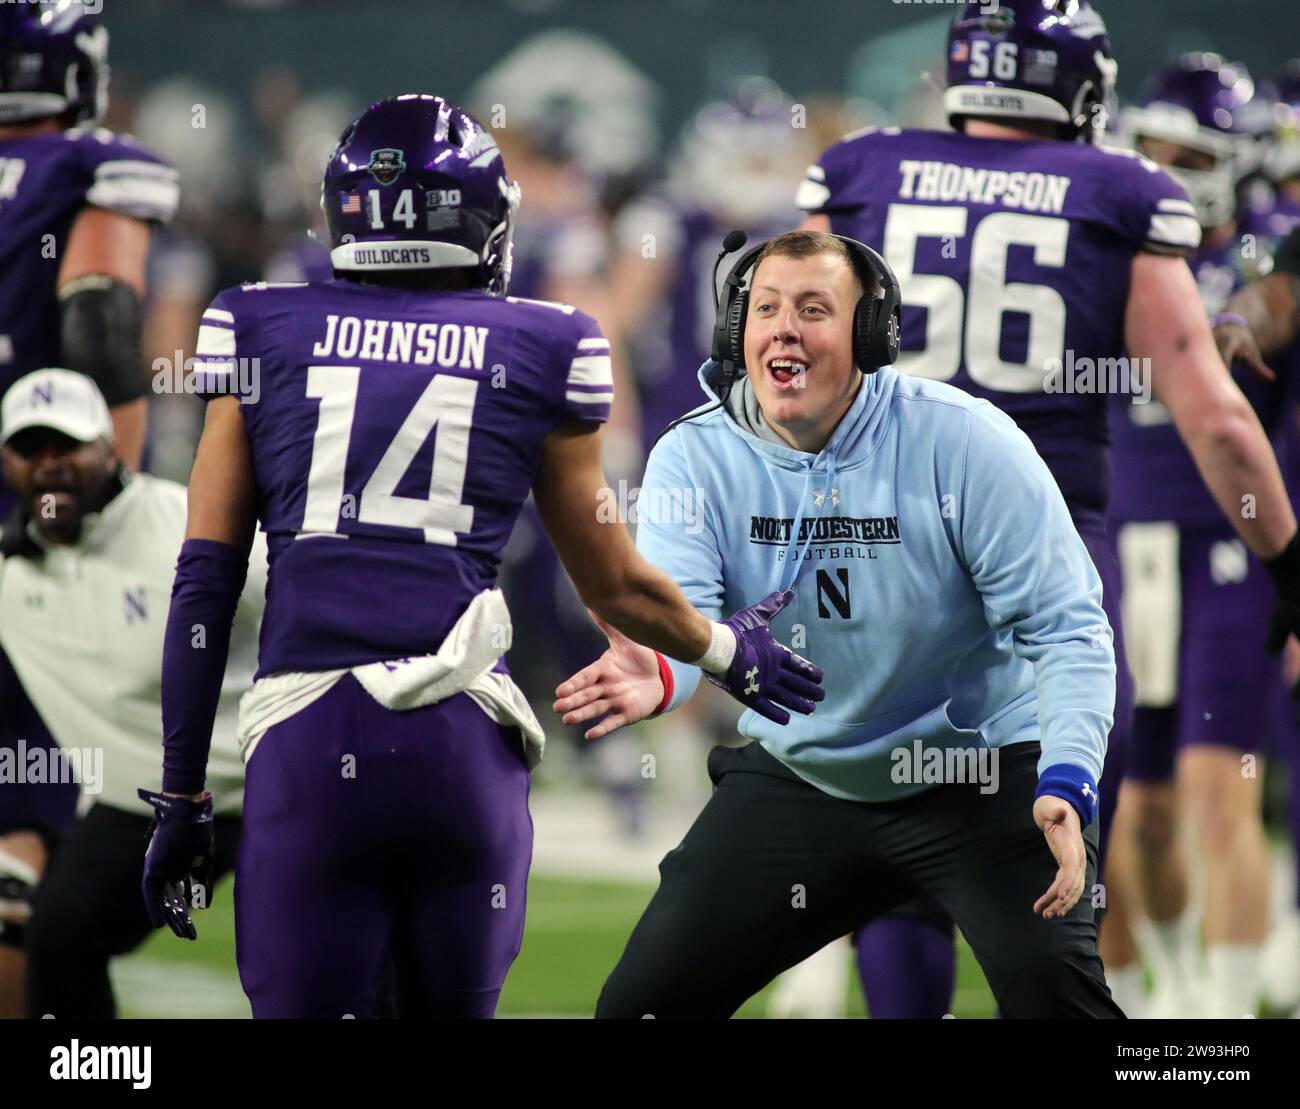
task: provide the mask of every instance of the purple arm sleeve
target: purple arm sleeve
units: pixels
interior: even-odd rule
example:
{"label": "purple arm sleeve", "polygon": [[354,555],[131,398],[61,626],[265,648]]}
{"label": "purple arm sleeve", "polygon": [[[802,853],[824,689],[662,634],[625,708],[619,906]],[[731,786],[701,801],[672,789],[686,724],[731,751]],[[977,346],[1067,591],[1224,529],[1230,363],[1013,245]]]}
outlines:
{"label": "purple arm sleeve", "polygon": [[247,573],[248,555],[233,546],[215,541],[190,539],[184,542],[178,560],[164,642],[162,670],[162,718],[164,737],[162,792],[189,795],[203,792],[212,730],[227,662],[233,618]]}

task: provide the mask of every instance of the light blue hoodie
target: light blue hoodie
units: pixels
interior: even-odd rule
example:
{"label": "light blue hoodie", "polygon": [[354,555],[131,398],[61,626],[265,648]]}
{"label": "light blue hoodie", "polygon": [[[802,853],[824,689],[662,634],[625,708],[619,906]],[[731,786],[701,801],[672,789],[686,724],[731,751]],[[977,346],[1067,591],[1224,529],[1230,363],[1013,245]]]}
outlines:
{"label": "light blue hoodie", "polygon": [[[997,408],[948,385],[901,374],[890,366],[868,376],[825,448],[815,456],[773,441],[737,401],[681,424],[662,438],[651,453],[638,502],[637,546],[647,558],[670,574],[698,610],[715,620],[794,582],[795,598],[773,621],[773,635],[824,669],[826,697],[813,714],[779,726],[748,710],[739,727],[801,777],[834,797],[862,801],[889,801],[930,787],[923,782],[899,783],[892,774],[897,749],[998,746],[1041,740],[1040,790],[1070,799],[1086,822],[1092,816],[1114,706],[1115,670],[1112,633],[1101,604],[1102,584],[1051,475],[1027,437]],[[699,669],[673,661],[672,709],[691,696],[700,678]],[[699,371],[704,390],[716,401],[721,367],[709,361]]]}

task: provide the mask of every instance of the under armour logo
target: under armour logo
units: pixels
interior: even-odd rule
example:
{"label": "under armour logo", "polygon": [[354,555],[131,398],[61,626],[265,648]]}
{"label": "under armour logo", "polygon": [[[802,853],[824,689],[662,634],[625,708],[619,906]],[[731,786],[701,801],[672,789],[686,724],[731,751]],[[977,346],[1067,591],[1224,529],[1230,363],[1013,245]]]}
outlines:
{"label": "under armour logo", "polygon": [[760,669],[756,666],[746,672],[745,676],[747,680],[747,684],[744,690],[745,694],[758,694],[760,686],[756,679]]}
{"label": "under armour logo", "polygon": [[[815,507],[821,507],[826,499],[826,492],[823,490],[815,490],[813,494]],[[829,495],[830,501],[832,506],[838,506],[839,502],[838,488],[832,487]]]}

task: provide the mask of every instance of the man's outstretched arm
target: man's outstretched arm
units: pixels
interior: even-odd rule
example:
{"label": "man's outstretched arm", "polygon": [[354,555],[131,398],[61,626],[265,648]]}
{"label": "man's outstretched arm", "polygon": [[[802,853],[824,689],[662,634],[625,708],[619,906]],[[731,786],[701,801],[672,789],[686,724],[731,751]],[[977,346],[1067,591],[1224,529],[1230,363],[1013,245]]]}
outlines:
{"label": "man's outstretched arm", "polygon": [[711,621],[695,610],[667,574],[651,565],[635,548],[615,506],[610,504],[610,491],[602,466],[599,425],[592,423],[566,423],[545,439],[533,495],[542,521],[583,602],[601,618],[634,641],[683,661],[694,661],[706,652],[713,637]]}
{"label": "man's outstretched arm", "polygon": [[1134,258],[1126,319],[1126,341],[1130,356],[1149,360],[1153,393],[1167,407],[1205,482],[1230,523],[1253,552],[1266,562],[1280,555],[1296,533],[1296,522],[1270,443],[1254,411],[1220,359],[1187,262],[1178,257],[1142,254]]}
{"label": "man's outstretched arm", "polygon": [[547,438],[534,490],[535,501],[558,553],[584,602],[604,624],[614,629],[609,652],[560,687],[555,707],[569,723],[579,723],[609,711],[611,718],[587,733],[591,740],[667,706],[671,683],[669,667],[657,665],[649,648],[704,671],[739,702],[780,724],[788,722],[788,710],[808,714],[822,697],[820,670],[774,641],[767,624],[788,599],[770,596],[722,621],[712,621],[697,610],[673,578],[654,566],[635,549],[613,504],[600,461],[599,426],[588,423],[564,424]]}

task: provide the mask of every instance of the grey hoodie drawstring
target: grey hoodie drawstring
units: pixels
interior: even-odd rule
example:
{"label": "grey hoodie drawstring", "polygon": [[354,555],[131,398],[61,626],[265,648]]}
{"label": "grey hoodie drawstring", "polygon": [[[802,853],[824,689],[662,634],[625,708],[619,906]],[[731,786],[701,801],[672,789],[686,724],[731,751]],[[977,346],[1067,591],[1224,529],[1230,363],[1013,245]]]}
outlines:
{"label": "grey hoodie drawstring", "polygon": [[[805,481],[791,529],[791,536],[785,552],[784,564],[779,577],[778,589],[784,591],[792,588],[815,530],[810,524],[807,537],[799,548],[797,557],[792,558],[797,544],[809,490],[812,484],[814,459],[809,462]],[[814,522],[820,516],[831,496],[836,469],[836,455],[833,451],[827,454],[827,475]]]}

